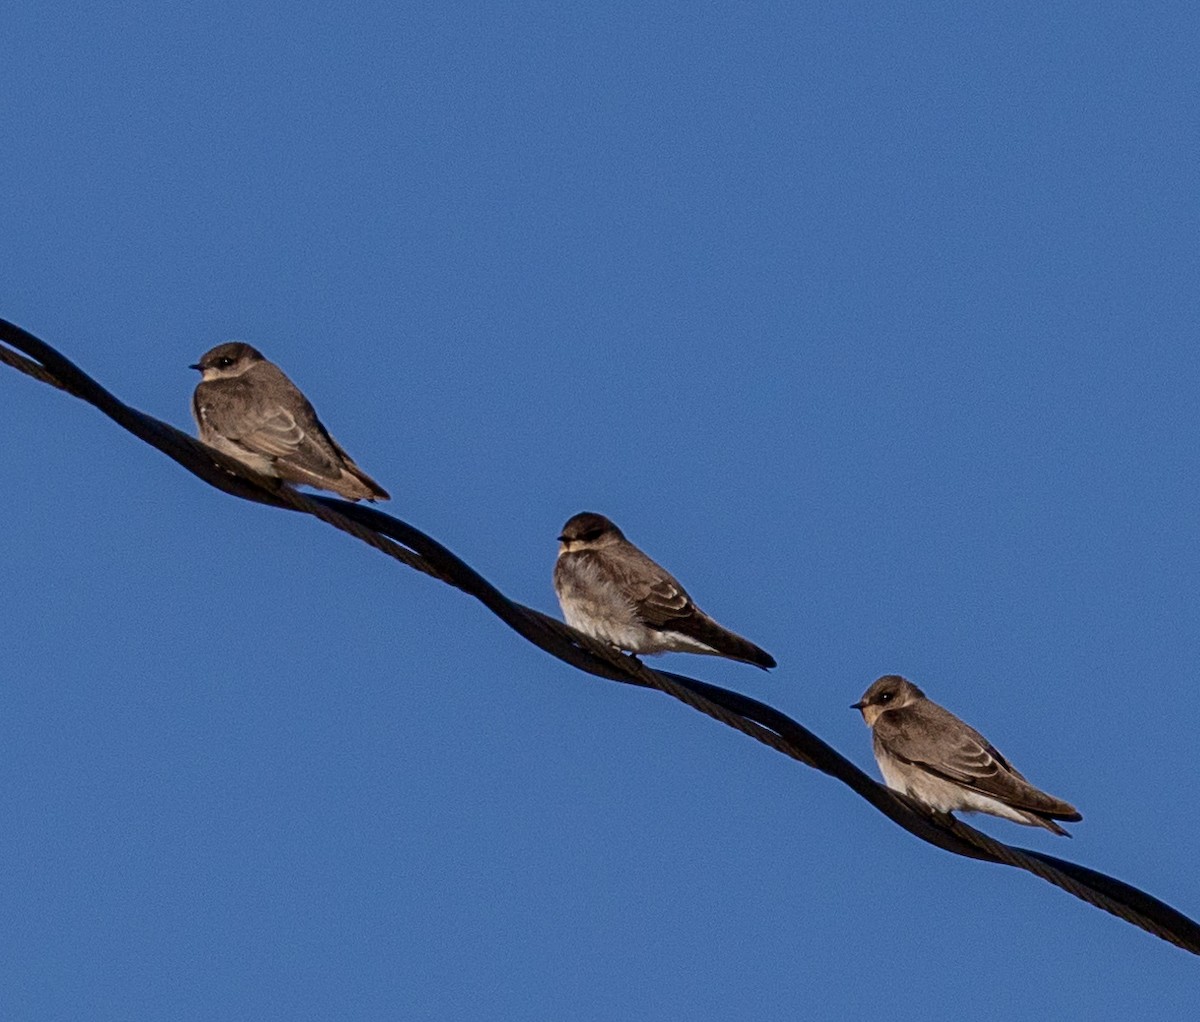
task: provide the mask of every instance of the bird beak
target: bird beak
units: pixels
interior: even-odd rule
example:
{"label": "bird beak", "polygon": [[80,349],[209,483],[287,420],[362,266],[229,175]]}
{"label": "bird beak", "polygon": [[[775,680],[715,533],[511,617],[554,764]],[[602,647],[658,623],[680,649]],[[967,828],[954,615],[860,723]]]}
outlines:
{"label": "bird beak", "polygon": [[853,704],[849,708],[857,710],[862,711],[866,705],[866,702],[860,701]]}
{"label": "bird beak", "polygon": [[192,364],[187,367],[199,371],[203,372],[203,367],[199,364]]}
{"label": "bird beak", "polygon": [[558,542],[563,543],[570,542],[565,535],[561,535],[557,537]]}

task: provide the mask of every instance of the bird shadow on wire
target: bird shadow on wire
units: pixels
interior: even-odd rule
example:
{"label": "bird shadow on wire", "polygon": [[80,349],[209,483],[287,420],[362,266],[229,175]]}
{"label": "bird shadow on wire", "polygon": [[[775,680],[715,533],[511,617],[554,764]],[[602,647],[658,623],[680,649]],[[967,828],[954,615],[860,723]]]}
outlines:
{"label": "bird shadow on wire", "polygon": [[922,840],[957,855],[1026,870],[1077,897],[1193,954],[1200,955],[1200,925],[1168,904],[1115,878],[1061,858],[999,842],[949,815],[931,811],[880,784],[798,722],[770,706],[752,698],[684,675],[649,668],[636,658],[590,639],[562,622],[512,600],[446,547],[416,528],[376,509],[329,497],[304,494],[260,475],[166,423],[123,403],[55,349],[13,323],[0,321],[0,360],[31,377],[90,403],[127,431],[161,451],[208,484],[234,496],[278,508],[310,514],[407,565],[471,595],[523,637],[564,662],[596,677],[662,692],[788,756],[838,780],[894,822]]}

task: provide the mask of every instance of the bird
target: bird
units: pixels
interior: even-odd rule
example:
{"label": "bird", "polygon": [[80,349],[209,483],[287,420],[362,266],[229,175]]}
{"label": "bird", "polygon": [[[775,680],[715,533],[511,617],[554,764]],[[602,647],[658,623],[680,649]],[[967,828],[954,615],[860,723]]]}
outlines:
{"label": "bird", "polygon": [[887,786],[909,796],[933,810],[948,813],[956,811],[988,813],[1024,825],[1042,827],[1062,836],[1072,836],[1054,821],[1078,822],[1083,817],[1073,806],[1032,786],[981,734],[947,710],[927,698],[919,687],[899,675],[886,675],[877,679],[851,708],[859,710],[873,733],[874,754]]}
{"label": "bird", "polygon": [[678,581],[627,539],[612,521],[598,513],[582,512],[571,517],[562,528],[553,579],[555,591],[568,624],[587,635],[634,654],[688,652],[723,657],[768,669],[777,666],[774,658],[759,647],[723,627],[698,608]]}
{"label": "bird", "polygon": [[213,347],[191,366],[203,375],[193,394],[192,409],[201,440],[259,473],[292,484],[302,484],[335,493],[349,500],[388,500],[390,495],[359,467],[323,426],[310,402],[280,369],[249,344],[234,341]]}

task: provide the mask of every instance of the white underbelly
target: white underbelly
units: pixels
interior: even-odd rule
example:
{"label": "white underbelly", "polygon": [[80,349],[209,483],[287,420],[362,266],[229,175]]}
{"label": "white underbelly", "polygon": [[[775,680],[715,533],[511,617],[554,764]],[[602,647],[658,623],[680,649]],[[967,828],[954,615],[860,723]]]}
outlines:
{"label": "white underbelly", "polygon": [[637,653],[657,652],[654,633],[629,615],[613,614],[606,607],[593,600],[568,597],[561,600],[564,617],[568,624],[587,635],[600,641],[609,643],[624,650]]}

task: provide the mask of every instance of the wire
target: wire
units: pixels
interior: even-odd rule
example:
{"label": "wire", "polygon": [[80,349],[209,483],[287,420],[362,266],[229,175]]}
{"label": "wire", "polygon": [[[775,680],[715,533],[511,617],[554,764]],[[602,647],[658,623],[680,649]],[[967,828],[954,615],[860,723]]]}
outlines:
{"label": "wire", "polygon": [[38,380],[88,402],[138,438],[161,451],[202,480],[234,496],[275,507],[310,514],[396,560],[471,595],[523,637],[564,662],[597,677],[659,691],[797,761],[837,779],[894,822],[922,840],[960,856],[1021,868],[1089,903],[1191,953],[1200,955],[1200,924],[1155,897],[1110,876],[1063,859],[999,842],[952,816],[933,811],[880,784],[798,722],[758,700],[682,675],[648,668],[635,657],[595,641],[561,622],[512,600],[447,548],[416,528],[376,509],[329,497],[304,494],[259,474],[164,422],[124,404],[48,344],[14,324],[0,318],[0,361]]}

